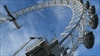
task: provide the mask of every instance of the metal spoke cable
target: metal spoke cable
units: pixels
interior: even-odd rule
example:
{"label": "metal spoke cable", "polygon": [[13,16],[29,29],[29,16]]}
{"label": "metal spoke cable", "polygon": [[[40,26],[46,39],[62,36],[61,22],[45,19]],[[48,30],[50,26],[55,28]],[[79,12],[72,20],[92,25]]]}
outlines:
{"label": "metal spoke cable", "polygon": [[[13,49],[13,45],[11,45],[11,43],[13,39],[10,38],[9,40],[7,39],[8,41],[10,41],[10,43],[5,43],[10,45],[10,47],[8,46],[8,48],[6,49],[6,51],[10,51],[10,48]],[[13,32],[13,33],[9,33],[9,35],[7,35],[11,37],[10,35],[12,35],[12,37],[15,36],[16,32],[15,33]],[[9,53],[8,55],[12,53]],[[12,48],[11,47],[12,47]]]}
{"label": "metal spoke cable", "polygon": [[10,30],[12,29],[8,30],[5,34],[4,32],[4,36],[2,36],[2,43],[3,45],[5,41],[6,44],[6,39],[7,41],[10,37],[10,34],[13,33],[13,32],[15,29]]}
{"label": "metal spoke cable", "polygon": [[[39,25],[41,24],[41,26],[48,26],[55,27],[57,26],[50,25],[44,24],[46,23],[42,24],[37,22],[32,22],[36,25],[40,24]],[[62,13],[57,12],[59,13],[55,15],[57,15],[64,14],[61,12]],[[64,8],[63,12],[65,10]],[[52,16],[54,15],[49,15]],[[62,10],[62,9],[61,8],[61,10]],[[57,9],[57,11],[58,11],[58,10]]]}
{"label": "metal spoke cable", "polygon": [[3,41],[8,37],[6,37],[8,34],[10,30],[9,31],[6,27],[5,31],[4,31],[0,33],[4,33],[1,35],[1,41]]}
{"label": "metal spoke cable", "polygon": [[[41,24],[46,26],[50,26],[54,27],[51,23],[51,25]],[[33,23],[37,25],[42,23],[34,22]],[[57,14],[55,15],[61,15],[59,14],[61,13]],[[50,17],[52,15],[51,13]],[[25,25],[26,24],[22,25],[25,26]],[[24,23],[26,23],[25,21]]]}
{"label": "metal spoke cable", "polygon": [[11,41],[9,41],[7,45],[2,54],[3,55],[5,55],[5,53],[7,50],[9,46]]}
{"label": "metal spoke cable", "polygon": [[[11,41],[9,38],[12,36],[10,36],[11,32],[8,34],[8,38],[4,39],[6,40],[5,43],[6,44],[2,43],[4,44],[3,46],[8,44],[8,45],[12,44],[7,42],[8,41],[12,42]],[[10,46],[6,46],[8,47],[4,49],[9,52],[7,48]],[[6,52],[2,53],[5,54],[6,54]],[[12,47],[12,49],[13,49],[13,48]]]}

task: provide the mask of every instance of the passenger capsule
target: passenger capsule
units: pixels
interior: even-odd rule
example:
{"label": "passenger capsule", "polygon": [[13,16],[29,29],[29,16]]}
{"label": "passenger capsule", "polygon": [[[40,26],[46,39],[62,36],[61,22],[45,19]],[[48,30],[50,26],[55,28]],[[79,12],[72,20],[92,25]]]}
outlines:
{"label": "passenger capsule", "polygon": [[83,40],[84,44],[84,45],[87,49],[91,49],[94,45],[94,40],[95,42],[94,38],[95,40],[93,32],[89,31],[86,31],[83,38],[84,38],[84,42]]}
{"label": "passenger capsule", "polygon": [[80,1],[83,5],[83,0],[79,0]]}
{"label": "passenger capsule", "polygon": [[95,13],[95,6],[91,6],[91,8],[90,6],[88,12],[89,14],[90,15],[96,14]]}
{"label": "passenger capsule", "polygon": [[90,19],[89,24],[92,29],[96,29],[98,25],[98,17],[95,13],[95,15],[92,15]]}
{"label": "passenger capsule", "polygon": [[88,10],[90,6],[89,0],[88,2],[87,0],[84,6],[86,7],[84,8]]}

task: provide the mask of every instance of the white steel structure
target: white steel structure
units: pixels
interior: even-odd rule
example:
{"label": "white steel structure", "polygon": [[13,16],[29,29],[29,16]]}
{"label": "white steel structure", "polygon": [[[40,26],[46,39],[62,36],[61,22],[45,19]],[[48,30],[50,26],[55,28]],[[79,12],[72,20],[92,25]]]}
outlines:
{"label": "white steel structure", "polygon": [[[97,15],[95,15],[95,13],[91,13],[91,8],[89,9],[90,6],[89,4],[89,1],[88,2],[87,1],[85,5],[83,4],[82,0],[52,0],[45,2],[39,4],[33,5],[33,6],[30,6],[26,8],[14,12],[16,12],[10,13],[6,6],[5,6],[6,10],[8,10],[8,13],[10,17],[12,17],[12,19],[7,19],[15,22],[16,27],[19,29],[20,28],[16,21],[15,21],[16,19],[13,19],[24,14],[34,11],[39,10],[44,8],[53,7],[53,6],[66,6],[72,9],[71,9],[73,13],[72,15],[71,21],[69,22],[69,25],[66,27],[65,31],[63,33],[61,33],[61,35],[52,42],[51,42],[51,44],[46,43],[48,42],[46,39],[43,38],[42,39],[39,39],[39,42],[38,41],[36,45],[33,44],[33,45],[30,46],[28,48],[26,48],[26,52],[25,52],[27,56],[38,56],[41,55],[41,56],[46,56],[49,55],[51,53],[54,54],[55,56],[60,56],[60,54],[62,54],[62,56],[72,56],[75,52],[79,45],[81,44],[84,44],[86,48],[88,48],[89,49],[92,48],[94,44],[94,36],[93,33],[91,31],[88,31],[86,29],[89,24],[91,26],[91,28],[93,28],[92,26],[94,26],[94,30],[97,26],[94,26],[94,25],[98,25],[98,18]],[[97,19],[97,21],[96,20],[97,24],[93,21],[93,25],[91,26],[90,21],[92,23],[92,21],[91,21],[92,19],[91,20],[88,20],[88,16],[87,16],[87,13],[88,11],[90,12],[90,15],[89,14],[90,18],[96,18]],[[14,56],[23,48],[20,49],[15,52]],[[6,19],[5,20],[0,20],[0,22],[2,22],[2,23],[6,21]],[[88,39],[84,37],[88,37]],[[25,45],[22,46],[24,48]],[[89,40],[89,39],[92,39],[92,40]],[[90,42],[93,42],[90,44]],[[66,42],[65,44],[64,42]],[[39,51],[37,51],[39,49]],[[44,45],[44,44],[46,44]],[[86,40],[87,39],[87,40]],[[28,44],[28,43],[27,43]],[[90,45],[89,44],[90,44]],[[37,51],[37,52],[36,52]],[[39,52],[40,51],[40,52]]]}

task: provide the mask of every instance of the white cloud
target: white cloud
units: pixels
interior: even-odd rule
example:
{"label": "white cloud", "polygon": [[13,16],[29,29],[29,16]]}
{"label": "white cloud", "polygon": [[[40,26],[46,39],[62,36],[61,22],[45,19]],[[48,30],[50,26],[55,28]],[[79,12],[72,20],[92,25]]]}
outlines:
{"label": "white cloud", "polygon": [[45,1],[41,0],[37,0],[36,3],[38,4],[39,3],[43,3]]}

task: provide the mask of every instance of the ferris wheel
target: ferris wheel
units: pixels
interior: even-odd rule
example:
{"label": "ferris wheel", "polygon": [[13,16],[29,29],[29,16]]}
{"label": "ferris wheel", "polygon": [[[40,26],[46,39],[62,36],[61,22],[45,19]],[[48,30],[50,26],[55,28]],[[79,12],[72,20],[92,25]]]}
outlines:
{"label": "ferris wheel", "polygon": [[[18,24],[16,17],[20,16],[27,13],[38,10],[45,8],[47,8],[57,6],[65,6],[69,7],[72,11],[72,15],[71,22],[70,20],[68,27],[67,25],[65,31],[61,33],[61,35],[52,42],[51,41],[51,45],[47,44],[46,42],[47,40],[43,38],[42,39],[39,37],[31,37],[28,42],[27,41],[24,45],[23,44],[21,48],[16,51],[13,55],[14,56],[27,45],[30,41],[36,39],[34,38],[38,38],[39,40],[38,44],[37,42],[38,45],[33,45],[35,46],[32,45],[32,47],[27,49],[25,53],[26,55],[27,56],[40,56],[38,55],[44,56],[51,55],[47,53],[49,53],[49,52],[55,55],[56,56],[60,56],[61,53],[62,55],[63,56],[72,56],[75,52],[81,43],[82,44],[88,49],[90,49],[94,46],[95,38],[93,32],[90,30],[88,30],[88,26],[89,26],[93,29],[96,29],[98,25],[98,17],[96,13],[96,9],[95,6],[91,6],[89,2],[90,1],[86,1],[84,4],[83,1],[84,0],[52,0],[48,1],[41,3],[31,6],[22,9],[11,13],[5,4],[4,7],[6,10],[8,14],[7,17],[7,19],[0,19],[0,22],[1,24],[4,23],[9,20],[9,21],[13,21],[13,22],[18,30],[19,29],[21,28],[20,24]],[[44,46],[44,44],[46,44],[49,46],[44,48],[46,48],[46,49],[44,54],[38,53],[40,54],[36,54],[36,51],[35,53],[34,49],[39,47],[36,46],[39,46],[39,42],[41,46],[42,42]],[[58,48],[58,51],[54,52],[54,50],[57,50]],[[52,44],[53,46],[52,48],[51,46]],[[54,47],[58,46],[57,47],[57,48]],[[50,49],[49,47],[50,46]]]}

